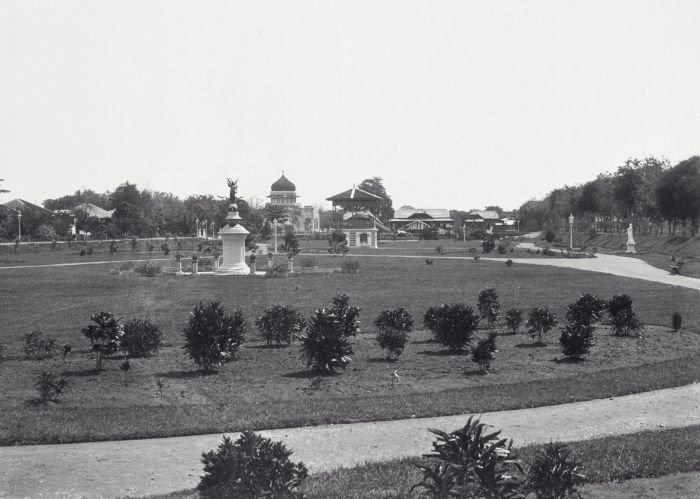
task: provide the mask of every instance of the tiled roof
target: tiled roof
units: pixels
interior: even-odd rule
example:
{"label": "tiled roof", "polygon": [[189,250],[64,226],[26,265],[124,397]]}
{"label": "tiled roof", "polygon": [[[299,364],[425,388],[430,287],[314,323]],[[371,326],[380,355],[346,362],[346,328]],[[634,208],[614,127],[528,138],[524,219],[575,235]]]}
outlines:
{"label": "tiled roof", "polygon": [[376,201],[381,200],[381,197],[358,188],[354,187],[353,188],[335,195],[326,199],[329,201]]}
{"label": "tiled roof", "polygon": [[102,208],[90,203],[83,203],[73,208],[73,211],[80,210],[87,212],[88,216],[97,218],[102,219],[106,219],[111,218],[113,211],[107,211]]}
{"label": "tiled roof", "polygon": [[469,213],[469,217],[478,216],[485,220],[500,220],[500,216],[497,211],[489,210],[476,210]]}
{"label": "tiled roof", "polygon": [[448,209],[435,209],[407,208],[403,208],[403,207],[395,211],[393,220],[402,220],[409,219],[412,215],[421,214],[425,214],[428,218],[435,219],[441,218],[442,219],[451,219]]}

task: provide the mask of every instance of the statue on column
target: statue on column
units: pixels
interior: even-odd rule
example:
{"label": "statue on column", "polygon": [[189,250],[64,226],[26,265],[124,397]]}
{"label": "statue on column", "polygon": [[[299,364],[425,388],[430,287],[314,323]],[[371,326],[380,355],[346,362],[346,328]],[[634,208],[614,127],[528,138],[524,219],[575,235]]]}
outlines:
{"label": "statue on column", "polygon": [[238,179],[235,181],[228,177],[227,182],[230,189],[230,203],[233,203],[232,204],[236,202],[236,196]]}
{"label": "statue on column", "polygon": [[628,239],[627,243],[629,244],[633,244],[635,243],[633,235],[633,226],[631,222],[627,230],[627,235]]}

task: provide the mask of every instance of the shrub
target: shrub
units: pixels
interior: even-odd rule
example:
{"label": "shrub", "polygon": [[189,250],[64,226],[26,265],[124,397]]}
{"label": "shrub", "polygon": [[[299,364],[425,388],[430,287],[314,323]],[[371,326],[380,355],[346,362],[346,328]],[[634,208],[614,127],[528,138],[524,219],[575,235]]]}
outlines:
{"label": "shrub", "polygon": [[41,330],[37,330],[24,335],[24,352],[27,358],[39,360],[51,357],[57,348],[57,344],[56,340],[43,334]]}
{"label": "shrub", "polygon": [[268,346],[272,345],[273,341],[279,344],[285,343],[290,344],[292,340],[300,335],[306,327],[306,319],[292,307],[288,305],[274,305],[264,310],[263,314],[256,319],[256,326],[265,340]]}
{"label": "shrub", "polygon": [[300,263],[300,267],[307,269],[315,268],[318,267],[318,260],[314,257],[305,257],[301,259]]}
{"label": "shrub", "polygon": [[436,253],[440,255],[446,254],[444,248],[440,245],[439,244],[436,248]]}
{"label": "shrub", "polygon": [[209,302],[204,305],[201,301],[193,310],[184,330],[185,342],[183,348],[190,356],[197,365],[205,371],[212,371],[216,367],[230,360],[234,360],[244,341],[246,326],[242,313],[235,309],[232,314],[227,314],[218,302]]}
{"label": "shrub", "polygon": [[167,241],[163,243],[162,243],[160,247],[164,254],[164,256],[168,256],[169,255],[171,250],[169,245]]}
{"label": "shrub", "polygon": [[289,460],[292,453],[280,442],[275,442],[249,431],[244,431],[236,442],[225,436],[217,449],[203,454],[204,473],[197,488],[204,498],[218,498],[231,497],[250,498],[291,496],[292,492],[308,477],[308,471],[302,462],[294,463]]}
{"label": "shrub", "polygon": [[672,328],[673,328],[675,332],[679,332],[681,328],[682,324],[682,315],[678,312],[674,312],[672,316]]}
{"label": "shrub", "polygon": [[566,318],[568,322],[587,325],[592,325],[598,322],[602,319],[606,306],[606,302],[595,294],[585,293],[578,300],[567,307]]}
{"label": "shrub", "polygon": [[112,240],[109,247],[110,255],[114,255],[118,249],[118,246],[115,240]]}
{"label": "shrub", "polygon": [[430,227],[425,227],[418,233],[419,239],[426,240],[435,240],[439,239],[439,235],[438,231],[434,228]]}
{"label": "shrub", "polygon": [[643,328],[643,324],[638,319],[632,307],[632,298],[625,294],[620,295],[614,295],[607,305],[607,308],[614,335],[618,335],[627,336],[637,334]]}
{"label": "shrub", "polygon": [[492,252],[495,248],[495,243],[493,239],[494,238],[489,237],[482,242],[482,252],[484,253],[488,253]]}
{"label": "shrub", "polygon": [[425,263],[428,265],[432,265],[433,263],[433,259],[429,258],[426,258]]}
{"label": "shrub", "polygon": [[348,274],[354,274],[358,273],[360,268],[360,264],[359,260],[355,259],[347,259],[342,262],[341,267],[341,272]]}
{"label": "shrub", "polygon": [[124,333],[122,337],[120,346],[122,350],[132,357],[146,357],[156,353],[163,342],[163,337],[158,324],[152,322],[148,319],[132,319],[124,325]]}
{"label": "shrub", "polygon": [[138,244],[138,240],[136,237],[132,237],[130,241],[130,245],[133,252],[134,251],[137,249]]}
{"label": "shrub", "polygon": [[328,253],[344,254],[349,251],[347,237],[345,233],[341,230],[334,230],[330,235],[328,240],[329,244]]}
{"label": "shrub", "polygon": [[483,373],[487,373],[490,368],[490,364],[495,358],[494,353],[497,352],[496,345],[496,338],[497,334],[494,332],[490,332],[487,338],[481,338],[473,348],[471,349],[473,362],[477,363]]}
{"label": "shrub", "polygon": [[541,344],[542,342],[542,336],[548,332],[557,325],[558,321],[556,314],[550,311],[545,307],[535,307],[530,311],[527,323],[528,331],[533,339],[537,336],[537,342]]}
{"label": "shrub", "polygon": [[153,277],[157,276],[161,273],[161,269],[160,265],[149,262],[147,262],[142,265],[134,268],[134,271],[138,274],[144,277]]}
{"label": "shrub", "polygon": [[507,310],[505,316],[505,320],[506,324],[512,333],[516,334],[522,322],[522,312],[520,309],[512,308]]}
{"label": "shrub", "polygon": [[512,259],[507,259],[505,262],[505,264],[509,267],[511,267],[513,264],[514,263]]}
{"label": "shrub", "polygon": [[350,361],[350,356],[354,354],[349,338],[359,332],[359,307],[349,306],[349,297],[345,295],[338,295],[332,299],[332,307],[328,309],[323,308],[314,312],[308,322],[307,332],[301,338],[301,358],[307,361],[307,366],[320,373],[329,374],[335,372],[338,367],[345,368]]}
{"label": "shrub", "polygon": [[530,492],[534,492],[539,499],[557,499],[578,494],[576,487],[584,482],[585,476],[580,473],[581,464],[564,444],[556,442],[547,444],[540,451],[535,454],[527,475],[526,489]]}
{"label": "shrub", "polygon": [[547,231],[545,235],[545,240],[550,244],[554,241],[556,236],[554,232],[550,230],[551,231]]}
{"label": "shrub", "polygon": [[444,469],[436,468],[426,473],[426,466],[420,466],[424,471],[423,481],[413,487],[430,488],[425,485],[440,485],[437,489],[442,489],[442,495],[432,497],[483,497],[494,498],[516,497],[521,483],[515,478],[516,473],[523,473],[521,464],[512,448],[512,442],[500,437],[500,431],[492,432],[488,430],[486,425],[471,416],[463,428],[450,433],[433,429],[429,430],[438,437],[433,444],[433,452],[424,456],[438,459]]}
{"label": "shrub", "polygon": [[414,320],[411,314],[403,308],[398,308],[391,310],[382,310],[373,323],[379,330],[377,337],[377,341],[382,349],[387,352],[387,359],[398,359],[405,347],[409,333],[412,329],[414,324]]}
{"label": "shrub", "polygon": [[91,341],[92,349],[96,354],[96,369],[100,370],[103,366],[104,358],[118,349],[122,337],[124,333],[123,326],[119,323],[120,319],[115,319],[112,313],[104,312],[98,312],[91,315],[90,319],[96,323],[82,328],[82,333]]}
{"label": "shrub", "polygon": [[289,271],[287,263],[276,263],[270,268],[266,271],[265,276],[267,278],[277,278],[286,277]]}
{"label": "shrub", "polygon": [[283,240],[282,249],[287,252],[290,257],[297,255],[300,251],[299,241],[295,233],[291,230],[286,232]]}
{"label": "shrub", "polygon": [[69,380],[51,371],[43,370],[36,374],[34,382],[34,386],[38,393],[40,401],[44,403],[51,401],[57,402],[59,396],[71,390]]}
{"label": "shrub", "polygon": [[578,323],[574,322],[566,325],[562,330],[560,341],[564,355],[568,357],[581,359],[583,356],[588,354],[593,343],[593,336],[594,328],[591,324]]}
{"label": "shrub", "polygon": [[424,323],[432,332],[437,341],[455,351],[464,349],[465,345],[469,344],[475,331],[479,321],[479,317],[474,313],[471,307],[461,304],[445,304],[438,307],[431,307],[426,313],[424,317]]}
{"label": "shrub", "polygon": [[482,230],[475,230],[470,233],[469,238],[475,240],[482,240],[482,241],[487,239],[491,236],[488,233]]}
{"label": "shrub", "polygon": [[498,296],[494,288],[489,288],[487,289],[481,290],[478,296],[478,302],[477,306],[481,317],[487,320],[489,328],[492,328],[494,323],[498,321],[498,314],[500,307]]}
{"label": "shrub", "polygon": [[505,245],[503,244],[499,244],[497,247],[497,252],[500,254],[505,254],[507,251],[507,249]]}

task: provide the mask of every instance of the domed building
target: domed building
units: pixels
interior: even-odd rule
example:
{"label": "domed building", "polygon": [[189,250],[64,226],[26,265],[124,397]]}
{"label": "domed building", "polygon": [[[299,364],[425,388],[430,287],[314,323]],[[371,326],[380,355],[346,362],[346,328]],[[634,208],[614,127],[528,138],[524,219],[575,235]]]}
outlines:
{"label": "domed building", "polygon": [[300,233],[309,234],[320,230],[320,222],[319,213],[316,207],[312,205],[301,206],[297,201],[296,185],[284,176],[284,171],[280,178],[271,185],[270,200],[269,204],[274,207],[280,207],[286,210],[287,218],[284,222],[285,225],[293,227],[296,233]]}

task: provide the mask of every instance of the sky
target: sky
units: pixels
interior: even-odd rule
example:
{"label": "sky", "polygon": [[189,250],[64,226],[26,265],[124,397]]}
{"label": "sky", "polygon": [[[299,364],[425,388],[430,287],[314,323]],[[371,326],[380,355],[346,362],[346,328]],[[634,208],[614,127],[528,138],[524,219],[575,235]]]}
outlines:
{"label": "sky", "polygon": [[226,177],[239,178],[239,196],[262,203],[282,171],[296,184],[300,203],[324,205],[325,199],[369,177],[380,176],[395,206],[470,210],[494,204],[510,209],[561,186],[582,183],[619,166],[629,157],[662,156],[674,163],[700,153],[700,2],[696,0],[536,1],[288,0],[266,1],[110,1],[0,0],[0,177],[10,193],[0,194],[0,203],[18,197],[37,203],[82,189],[105,192],[124,182],[185,197],[191,194],[228,195]]}

